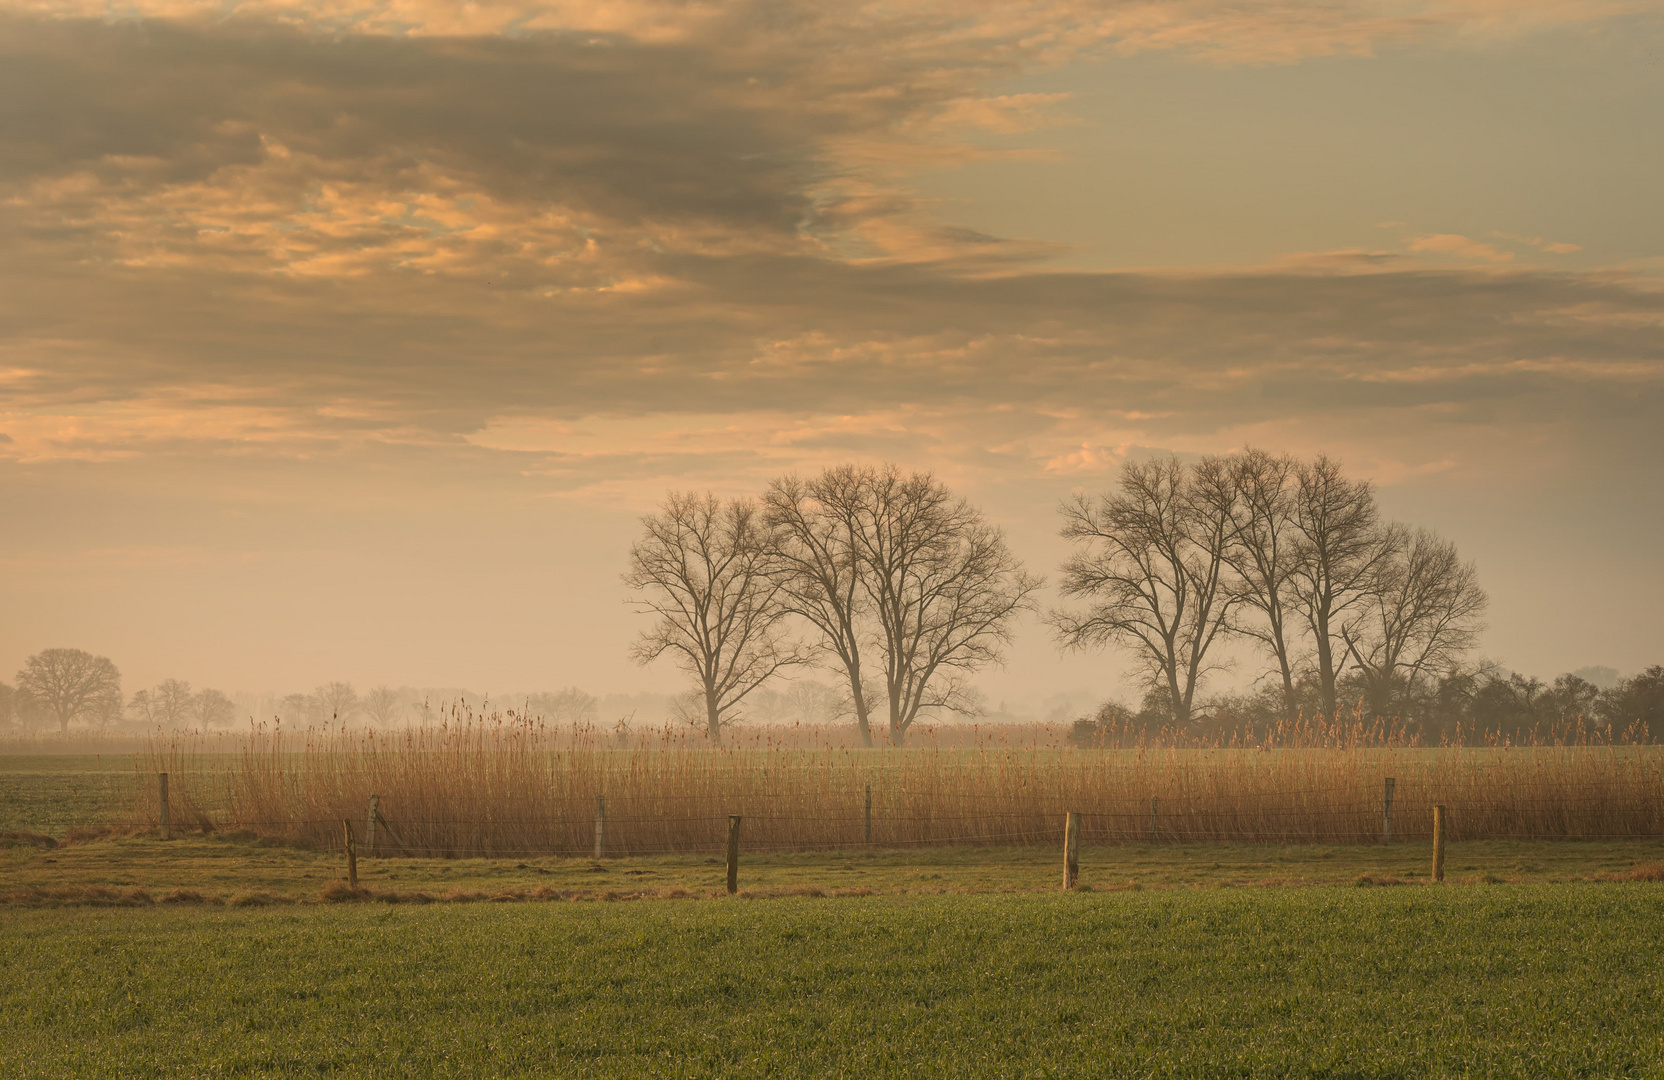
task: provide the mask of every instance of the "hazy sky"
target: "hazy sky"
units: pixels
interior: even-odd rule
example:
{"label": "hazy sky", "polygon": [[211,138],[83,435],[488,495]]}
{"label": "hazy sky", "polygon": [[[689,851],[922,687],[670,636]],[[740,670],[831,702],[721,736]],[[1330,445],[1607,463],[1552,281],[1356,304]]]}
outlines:
{"label": "hazy sky", "polygon": [[[677,686],[669,665],[642,672],[625,655],[638,624],[617,581],[637,520],[670,486],[751,492],[772,475],[854,458],[931,469],[989,509],[1037,572],[1059,561],[1055,505],[1072,490],[1102,488],[1130,455],[1265,448],[1334,455],[1376,482],[1391,514],[1452,536],[1493,595],[1487,654],[1542,676],[1597,662],[1629,671],[1664,660],[1664,211],[1664,5],[1593,0],[1429,3],[1134,2],[376,3],[0,0],[0,612],[0,676],[42,646],[86,647],[115,659],[130,689],[170,676],[226,688],[292,690],[332,678],[518,691],[577,683],[595,692]],[[1111,654],[1061,658],[1035,624],[986,687],[995,699],[1116,690],[1124,662]]]}

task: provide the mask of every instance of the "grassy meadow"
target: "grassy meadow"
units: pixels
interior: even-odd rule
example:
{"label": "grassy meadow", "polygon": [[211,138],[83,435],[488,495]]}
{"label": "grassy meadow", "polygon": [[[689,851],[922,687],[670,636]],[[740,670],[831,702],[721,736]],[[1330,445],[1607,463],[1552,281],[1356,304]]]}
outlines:
{"label": "grassy meadow", "polygon": [[0,1075],[20,1078],[178,1076],[595,1077],[690,1076],[1197,1077],[1652,1077],[1664,1075],[1663,893],[1653,884],[1462,888],[1221,890],[1034,895],[892,896],[603,904],[4,910],[0,942]]}

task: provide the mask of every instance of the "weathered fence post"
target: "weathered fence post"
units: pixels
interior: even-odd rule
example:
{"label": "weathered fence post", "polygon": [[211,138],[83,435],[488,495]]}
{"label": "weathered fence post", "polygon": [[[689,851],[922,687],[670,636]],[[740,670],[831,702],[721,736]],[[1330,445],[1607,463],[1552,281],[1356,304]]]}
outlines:
{"label": "weathered fence post", "polygon": [[865,820],[864,841],[869,847],[872,843],[872,790],[870,784],[865,789]]}
{"label": "weathered fence post", "polygon": [[159,788],[159,832],[161,840],[171,840],[169,797],[169,774],[164,772],[158,774]]}
{"label": "weathered fence post", "polygon": [[1382,844],[1390,844],[1392,836],[1392,824],[1395,778],[1387,777],[1384,782],[1383,814],[1382,831]]}
{"label": "weathered fence post", "polygon": [[731,895],[737,893],[737,884],[739,849],[739,841],[741,817],[737,815],[730,815],[727,844],[726,861],[727,879],[726,884],[727,892]]}
{"label": "weathered fence post", "polygon": [[1152,796],[1151,801],[1149,832],[1149,838],[1151,842],[1155,841],[1157,836],[1159,797]]}
{"label": "weathered fence post", "polygon": [[594,859],[599,860],[603,858],[605,847],[605,803],[604,796],[596,795],[596,806],[594,842]]}
{"label": "weathered fence post", "polygon": [[1433,805],[1433,846],[1432,877],[1434,882],[1442,882],[1444,878],[1445,844],[1445,807],[1441,805]]}
{"label": "weathered fence post", "polygon": [[375,852],[377,837],[377,824],[379,817],[379,795],[371,794],[369,801],[366,823],[367,854],[373,856]]}
{"label": "weathered fence post", "polygon": [[356,855],[353,830],[349,820],[342,819],[346,859],[348,884],[350,889],[357,890],[357,876]]}
{"label": "weathered fence post", "polygon": [[1081,828],[1081,814],[1072,811],[1066,813],[1064,845],[1064,865],[1063,886],[1064,890],[1072,890],[1077,886],[1079,874],[1079,847]]}

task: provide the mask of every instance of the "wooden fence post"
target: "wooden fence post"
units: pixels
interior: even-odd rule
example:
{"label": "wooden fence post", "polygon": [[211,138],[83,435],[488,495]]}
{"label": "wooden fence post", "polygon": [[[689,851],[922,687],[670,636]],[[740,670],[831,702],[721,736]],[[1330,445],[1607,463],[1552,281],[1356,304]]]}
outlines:
{"label": "wooden fence post", "polygon": [[1382,844],[1390,844],[1392,836],[1392,824],[1395,778],[1387,777],[1384,782],[1382,837]]}
{"label": "wooden fence post", "polygon": [[1081,815],[1077,812],[1067,812],[1065,825],[1063,890],[1073,890],[1078,883],[1079,871],[1079,845],[1081,829]]}
{"label": "wooden fence post", "polygon": [[379,795],[372,794],[370,798],[366,821],[367,854],[373,856],[375,853],[377,837],[377,824],[379,817]]}
{"label": "wooden fence post", "polygon": [[159,788],[159,828],[160,838],[165,841],[171,839],[169,795],[169,777],[168,773],[163,772],[158,774]]}
{"label": "wooden fence post", "polygon": [[604,796],[597,794],[596,803],[594,844],[594,859],[598,861],[603,858],[605,847],[605,803]]}
{"label": "wooden fence post", "polygon": [[1433,846],[1432,877],[1434,882],[1442,882],[1444,878],[1445,844],[1445,807],[1441,805],[1433,805]]}
{"label": "wooden fence post", "polygon": [[353,830],[349,820],[342,819],[346,859],[348,884],[350,889],[357,890],[357,875],[356,856]]}
{"label": "wooden fence post", "polygon": [[872,791],[870,784],[866,786],[865,797],[865,829],[864,834],[865,844],[869,846],[872,844]]}
{"label": "wooden fence post", "polygon": [[1152,796],[1151,801],[1149,832],[1149,838],[1151,842],[1155,841],[1157,835],[1158,823],[1158,817],[1159,797]]}
{"label": "wooden fence post", "polygon": [[730,815],[726,854],[727,872],[726,889],[731,896],[737,893],[737,884],[739,849],[739,841],[741,817],[737,815]]}

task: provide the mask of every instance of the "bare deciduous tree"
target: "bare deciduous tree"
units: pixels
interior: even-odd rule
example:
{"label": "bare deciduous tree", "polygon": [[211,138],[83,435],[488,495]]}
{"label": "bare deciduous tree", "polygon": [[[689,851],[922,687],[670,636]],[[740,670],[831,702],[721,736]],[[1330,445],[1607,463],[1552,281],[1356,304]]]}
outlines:
{"label": "bare deciduous tree", "polygon": [[189,683],[179,679],[167,679],[160,684],[150,693],[151,720],[165,727],[182,727],[190,718],[190,705],[193,694]]}
{"label": "bare deciduous tree", "polygon": [[229,725],[236,719],[236,704],[224,693],[216,689],[207,688],[194,695],[190,703],[190,713],[193,720],[201,727],[216,727]]}
{"label": "bare deciduous tree", "polygon": [[624,583],[639,593],[638,609],[658,617],[654,626],[642,634],[632,652],[643,665],[672,652],[697,681],[708,738],[719,745],[723,728],[737,719],[736,710],[745,697],[782,668],[804,662],[807,654],[784,636],[787,611],[771,542],[757,503],[743,498],[722,502],[710,494],[672,493],[657,513],[643,517],[644,536],[632,546]]}
{"label": "bare deciduous tree", "polygon": [[1477,644],[1488,599],[1478,584],[1475,564],[1461,561],[1454,544],[1425,529],[1412,530],[1395,526],[1385,531],[1382,544],[1386,554],[1357,616],[1340,629],[1349,654],[1365,678],[1371,710],[1378,716],[1393,713],[1400,690],[1411,691],[1423,676],[1450,668]]}
{"label": "bare deciduous tree", "polygon": [[369,690],[363,697],[361,707],[367,718],[378,727],[391,727],[403,713],[403,702],[398,691],[388,685],[380,685]]}
{"label": "bare deciduous tree", "polygon": [[1042,580],[1027,574],[1005,543],[1003,533],[927,473],[902,474],[894,465],[864,472],[857,491],[855,540],[865,589],[871,601],[882,655],[892,745],[899,745],[924,709],[974,710],[964,676],[1002,659],[1016,614],[1029,608]]}
{"label": "bare deciduous tree", "polygon": [[1208,459],[1189,469],[1175,457],[1124,465],[1114,491],[1097,498],[1081,496],[1061,509],[1065,522],[1062,535],[1079,546],[1063,567],[1063,596],[1089,601],[1084,612],[1054,612],[1053,622],[1065,646],[1079,648],[1117,642],[1133,647],[1152,685],[1166,692],[1176,724],[1189,722],[1198,686],[1208,669],[1208,651],[1229,628],[1242,592],[1232,586],[1224,551],[1236,511],[1231,470],[1219,459]]}
{"label": "bare deciduous tree", "polygon": [[335,681],[317,687],[309,697],[310,712],[318,719],[345,723],[360,710],[361,704],[358,694],[350,682]]}
{"label": "bare deciduous tree", "polygon": [[53,648],[29,657],[16,679],[16,692],[33,708],[57,720],[61,732],[66,732],[71,720],[108,715],[112,699],[117,712],[121,709],[120,673],[108,658],[98,657],[79,649]]}
{"label": "bare deciduous tree", "polygon": [[783,604],[817,630],[821,646],[843,668],[849,697],[863,745],[871,748],[870,707],[862,664],[862,645],[868,636],[866,623],[870,621],[871,605],[858,533],[863,519],[860,509],[871,472],[846,465],[828,469],[809,481],[791,475],[772,482],[763,497],[766,519],[774,537]]}
{"label": "bare deciduous tree", "polygon": [[1321,454],[1313,462],[1299,466],[1295,493],[1299,559],[1291,578],[1294,603],[1312,638],[1323,710],[1332,716],[1337,707],[1336,683],[1347,657],[1341,630],[1376,589],[1380,569],[1389,554],[1370,482],[1345,478],[1339,463]]}
{"label": "bare deciduous tree", "polygon": [[1291,456],[1274,456],[1256,448],[1247,448],[1242,454],[1229,459],[1236,495],[1231,507],[1231,535],[1224,552],[1241,586],[1243,604],[1254,612],[1254,617],[1237,623],[1237,632],[1259,641],[1272,656],[1281,680],[1285,713],[1291,716],[1296,711],[1294,641],[1299,629],[1290,616],[1293,577],[1299,568],[1301,553],[1296,517],[1295,487],[1299,465]]}
{"label": "bare deciduous tree", "polygon": [[600,702],[596,697],[575,686],[568,686],[554,693],[542,692],[529,696],[528,706],[535,713],[541,714],[556,722],[594,721],[600,714]]}

